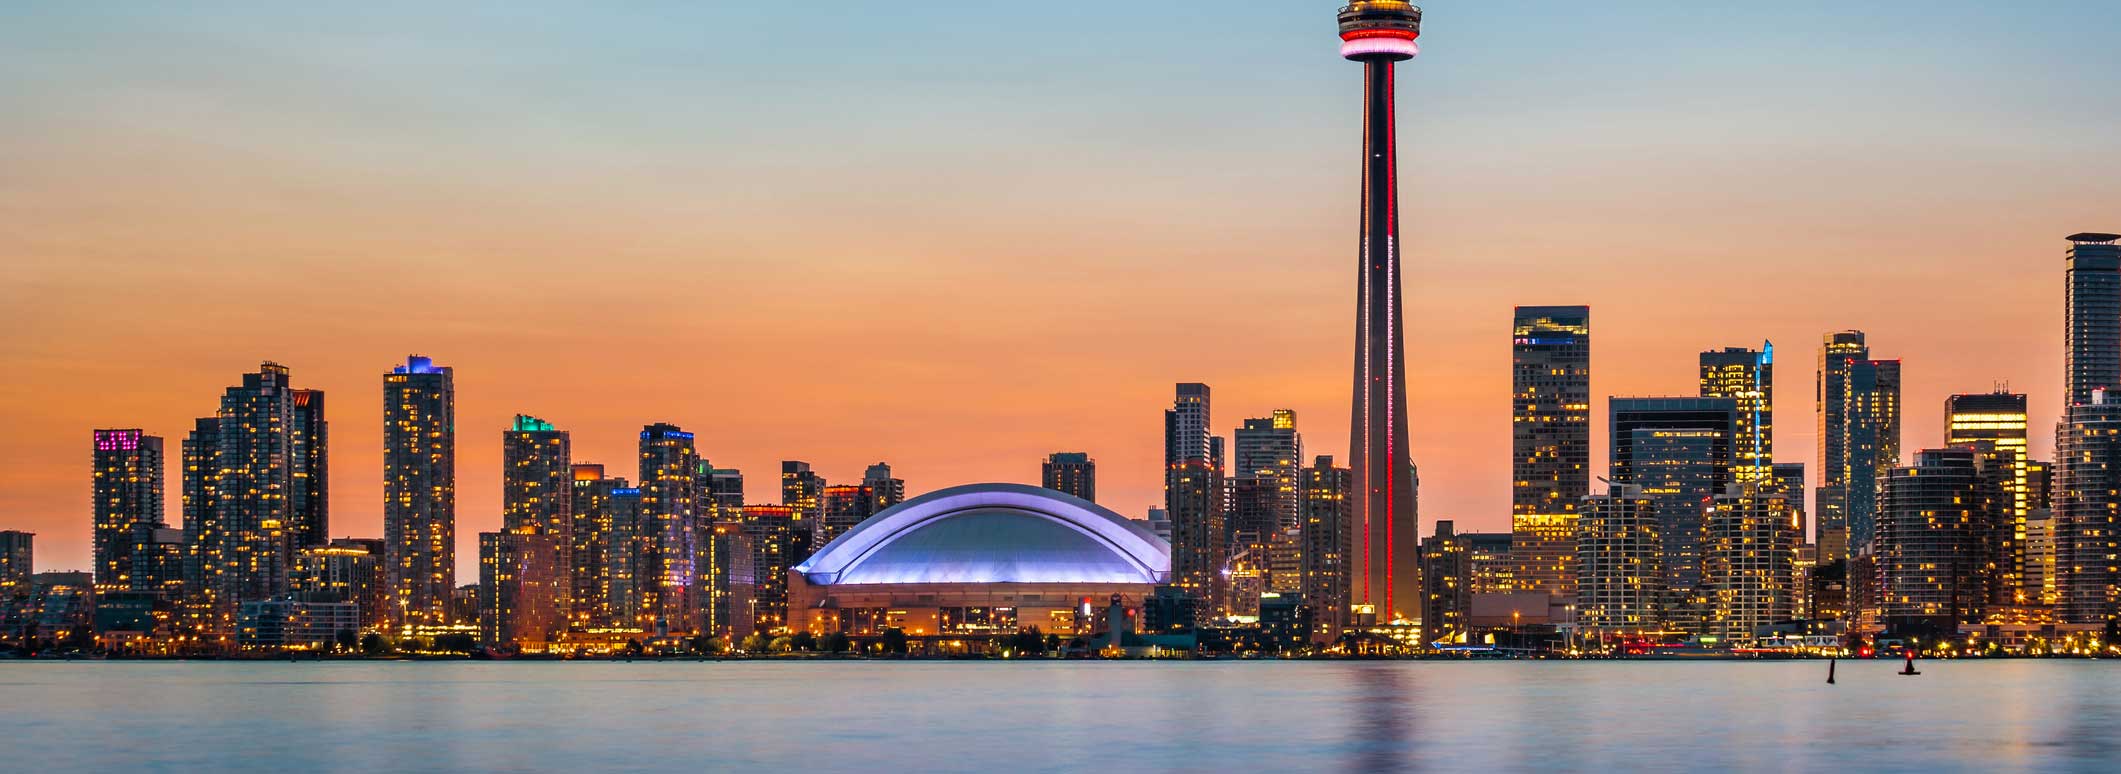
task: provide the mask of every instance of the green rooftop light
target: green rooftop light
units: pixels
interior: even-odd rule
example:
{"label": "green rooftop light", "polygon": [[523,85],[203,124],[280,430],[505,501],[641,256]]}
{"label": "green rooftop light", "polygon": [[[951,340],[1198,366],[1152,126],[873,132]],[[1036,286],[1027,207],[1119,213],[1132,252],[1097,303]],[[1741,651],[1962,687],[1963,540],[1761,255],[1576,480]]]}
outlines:
{"label": "green rooftop light", "polygon": [[517,432],[549,432],[555,429],[553,425],[539,418],[520,414],[515,416],[513,430]]}

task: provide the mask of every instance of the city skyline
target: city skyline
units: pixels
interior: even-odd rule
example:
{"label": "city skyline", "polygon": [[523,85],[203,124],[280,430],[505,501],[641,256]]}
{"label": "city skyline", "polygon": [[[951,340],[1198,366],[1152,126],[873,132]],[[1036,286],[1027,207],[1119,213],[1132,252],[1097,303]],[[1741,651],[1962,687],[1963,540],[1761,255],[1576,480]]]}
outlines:
{"label": "city skyline", "polygon": [[[266,359],[288,364],[302,386],[333,394],[331,535],[381,536],[380,370],[414,350],[458,369],[457,578],[467,579],[478,533],[501,525],[501,431],[518,412],[544,417],[576,434],[576,458],[627,472],[637,427],[666,421],[699,433],[699,454],[754,478],[750,502],[776,501],[764,487],[780,460],[803,459],[840,482],[885,458],[923,491],[974,480],[1029,481],[1029,465],[1054,449],[1082,449],[1100,460],[1100,501],[1133,518],[1160,501],[1154,423],[1174,381],[1213,384],[1224,408],[1213,435],[1281,407],[1305,416],[1308,448],[1338,455],[1348,444],[1328,418],[1345,413],[1346,206],[1356,90],[1319,50],[1316,8],[1303,7],[1301,45],[1256,64],[1320,123],[1238,122],[1247,144],[1320,146],[1297,157],[1247,158],[1231,139],[1188,146],[1127,134],[1118,154],[1170,152],[1194,179],[1235,158],[1259,162],[1242,188],[1272,205],[1210,199],[1175,211],[1169,234],[1064,235],[1055,251],[1007,249],[986,226],[956,233],[948,197],[892,213],[919,228],[883,228],[868,196],[828,200],[882,260],[874,268],[818,252],[790,255],[758,243],[772,230],[728,225],[716,236],[689,227],[608,242],[612,228],[665,229],[679,213],[624,196],[597,212],[635,211],[604,224],[562,219],[551,247],[502,238],[500,216],[423,220],[402,209],[334,213],[329,205],[421,176],[385,163],[385,182],[329,165],[282,228],[236,227],[240,215],[269,205],[257,190],[223,190],[220,204],[188,202],[156,191],[191,179],[190,140],[211,135],[217,110],[261,110],[272,96],[232,87],[228,72],[178,69],[196,97],[227,96],[159,135],[86,110],[110,95],[18,94],[36,130],[0,140],[5,159],[24,157],[23,195],[47,184],[35,206],[0,206],[0,225],[37,223],[37,229],[0,229],[0,250],[25,258],[0,318],[24,334],[1,345],[26,378],[0,394],[5,413],[27,425],[0,458],[0,526],[39,533],[39,566],[88,569],[86,441],[92,428],[138,428],[175,444],[235,376]],[[1412,457],[1422,464],[1422,531],[1447,518],[1469,533],[1508,529],[1507,351],[1495,344],[1514,304],[1589,304],[1600,319],[1593,369],[1592,471],[1606,468],[1605,396],[1692,394],[1698,352],[1784,341],[1777,458],[1812,462],[1810,344],[1828,330],[1863,329],[1874,350],[1907,362],[1903,455],[1941,445],[1945,395],[1987,392],[2000,377],[2030,398],[2032,456],[2048,460],[2061,385],[2060,234],[2112,228],[2113,140],[2071,134],[2104,107],[2059,122],[2059,151],[1995,150],[1984,162],[2022,171],[1961,195],[1919,188],[1972,162],[1929,166],[1892,154],[1861,166],[1870,206],[1846,214],[1847,178],[1718,199],[1797,208],[1792,221],[1685,207],[1686,184],[1621,205],[1565,194],[1596,181],[1708,182],[1647,158],[1680,133],[1624,144],[1602,165],[1551,166],[1563,149],[1471,142],[1478,121],[1403,115],[1406,230]],[[1704,152],[1720,192],[1823,172],[1820,159],[1885,144],[1877,126],[1855,125],[1855,143],[1740,144],[1751,153]],[[1452,9],[1450,49],[1401,86],[1407,102],[1466,108],[1472,59],[1488,57],[1503,7]],[[123,148],[140,155],[147,186],[102,203],[81,186],[120,182],[106,166],[74,171],[26,158],[40,151]],[[320,297],[269,319],[250,309],[204,308],[203,292],[282,293],[306,284]],[[263,190],[330,158],[281,137],[285,155],[234,167]],[[498,201],[505,217],[534,217],[554,203],[473,186],[436,191],[445,211]],[[1091,346],[1099,338],[1149,339],[1205,317],[1231,335],[1202,348]],[[1552,171],[1552,193],[1503,191],[1467,179],[1484,166]],[[684,256],[722,240],[715,284],[663,277]],[[1614,120],[1682,108],[1686,91],[1644,87]],[[1998,20],[1990,50],[2029,55],[2031,20]],[[1034,185],[1080,191],[1135,179],[1116,164],[1095,182],[1048,170]],[[785,369],[787,351],[855,352],[849,368]],[[1651,281],[1616,287],[1581,278],[1579,261]],[[1885,280],[1935,304],[1882,305],[1871,293]],[[84,248],[92,223],[129,213],[134,226]],[[598,368],[555,368],[542,347],[594,355]],[[204,315],[215,336],[180,337],[177,311]],[[1085,203],[1084,228],[1117,225],[1122,211]],[[53,50],[32,50],[94,84],[98,72]],[[873,373],[892,390],[848,389],[841,373]],[[1508,214],[1543,224],[1537,229],[1480,232]],[[325,51],[287,78],[333,76]],[[1084,246],[1080,275],[1042,262]],[[284,276],[252,271],[279,253],[296,256]],[[359,226],[410,222],[409,236],[382,238]],[[669,288],[669,305],[635,304],[645,287]],[[1225,222],[1268,222],[1258,245]],[[428,279],[416,294],[367,275]],[[1043,337],[1067,324],[1084,324],[1083,342]],[[1999,121],[2010,109],[1974,106],[1968,117]],[[82,258],[114,261],[120,272],[80,270]],[[1203,261],[1214,262],[1210,285],[1187,285]],[[1558,137],[1567,130],[1521,126],[1514,136]],[[781,282],[809,278],[817,293],[796,294]],[[947,302],[950,311],[915,316],[904,309]],[[1267,189],[1293,180],[1292,206]],[[1912,38],[1937,20],[1922,18],[1897,34]],[[1670,207],[1699,221],[1664,226]],[[610,171],[573,158],[570,174]],[[1738,73],[1781,72],[1778,58]],[[350,127],[319,115],[327,137]],[[1251,356],[1263,340],[1286,358]],[[2057,4],[2039,12],[2084,22]],[[1016,192],[1049,208],[1051,193]],[[79,122],[103,132],[64,137]],[[1279,9],[1242,22],[1266,26]]]}

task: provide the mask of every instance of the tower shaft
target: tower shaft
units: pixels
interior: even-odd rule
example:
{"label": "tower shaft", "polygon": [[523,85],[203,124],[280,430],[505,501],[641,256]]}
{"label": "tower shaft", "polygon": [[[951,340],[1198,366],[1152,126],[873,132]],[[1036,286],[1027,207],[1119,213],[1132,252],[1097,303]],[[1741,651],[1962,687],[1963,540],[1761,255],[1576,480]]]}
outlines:
{"label": "tower shaft", "polygon": [[1390,619],[1399,601],[1419,599],[1409,572],[1403,580],[1398,559],[1412,560],[1415,554],[1401,548],[1416,541],[1415,477],[1408,447],[1396,179],[1395,71],[1391,58],[1365,58],[1364,168],[1350,459],[1355,483],[1355,515],[1362,534],[1362,579],[1359,590],[1361,601],[1375,606],[1380,620]]}

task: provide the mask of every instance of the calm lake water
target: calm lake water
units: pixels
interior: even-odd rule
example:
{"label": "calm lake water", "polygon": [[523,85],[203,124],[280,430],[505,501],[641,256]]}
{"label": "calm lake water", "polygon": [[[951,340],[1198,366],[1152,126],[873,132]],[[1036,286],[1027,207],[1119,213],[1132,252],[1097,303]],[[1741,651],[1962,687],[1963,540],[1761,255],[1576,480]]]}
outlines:
{"label": "calm lake water", "polygon": [[1155,662],[300,663],[0,662],[0,770],[41,771],[739,771],[811,772],[1438,771],[2121,771],[2121,663],[2078,661],[1924,662],[1922,677],[1896,677],[1897,662],[1841,663],[1838,685],[1826,686],[1824,662]]}

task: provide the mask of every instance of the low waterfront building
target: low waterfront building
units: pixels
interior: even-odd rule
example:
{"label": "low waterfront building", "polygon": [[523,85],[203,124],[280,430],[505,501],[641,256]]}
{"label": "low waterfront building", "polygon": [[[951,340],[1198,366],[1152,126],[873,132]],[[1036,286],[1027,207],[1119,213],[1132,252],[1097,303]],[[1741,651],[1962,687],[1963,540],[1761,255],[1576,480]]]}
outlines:
{"label": "low waterfront building", "polygon": [[335,643],[352,639],[360,627],[358,605],[350,602],[306,602],[289,599],[245,601],[239,608],[237,623],[237,643],[244,649],[318,650],[331,648]]}

